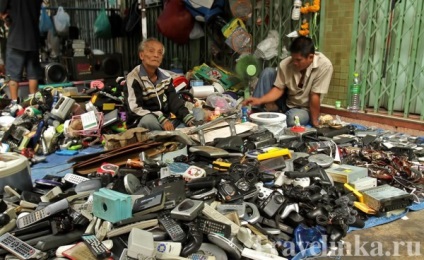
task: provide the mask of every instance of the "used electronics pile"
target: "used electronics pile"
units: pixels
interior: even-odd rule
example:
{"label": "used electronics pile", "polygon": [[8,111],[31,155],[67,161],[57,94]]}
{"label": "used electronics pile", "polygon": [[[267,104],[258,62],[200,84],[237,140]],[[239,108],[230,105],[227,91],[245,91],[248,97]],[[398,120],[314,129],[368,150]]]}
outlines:
{"label": "used electronics pile", "polygon": [[[206,146],[193,146],[178,141],[179,155],[175,154],[170,162],[146,157],[147,151],[140,152],[139,160],[129,159],[127,163],[119,166],[109,161],[100,162],[97,170],[88,174],[70,173],[60,177],[52,173],[35,181],[35,186],[21,191],[11,183],[3,183],[4,189],[0,207],[0,255],[13,255],[21,259],[50,259],[54,258],[87,259],[296,259],[307,251],[316,256],[336,255],[350,227],[363,228],[368,216],[384,216],[387,212],[406,208],[412,204],[422,202],[423,190],[422,166],[420,162],[422,139],[381,131],[360,130],[351,125],[336,129],[306,129],[300,133],[287,127],[284,134],[276,136],[263,129],[234,136],[218,138]],[[0,154],[4,159],[11,154]]]}

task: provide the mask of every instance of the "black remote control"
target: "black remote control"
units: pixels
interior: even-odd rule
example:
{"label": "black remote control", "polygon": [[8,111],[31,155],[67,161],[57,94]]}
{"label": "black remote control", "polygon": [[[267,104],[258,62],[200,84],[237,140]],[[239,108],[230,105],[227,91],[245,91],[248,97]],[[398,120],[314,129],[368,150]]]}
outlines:
{"label": "black remote control", "polygon": [[82,237],[83,242],[84,242],[97,259],[103,259],[110,256],[112,254],[95,235],[89,234],[84,234]]}
{"label": "black remote control", "polygon": [[184,232],[179,224],[167,214],[164,214],[160,216],[159,215],[158,220],[160,223],[165,229],[168,234],[174,242],[179,242],[184,240],[186,236],[185,232]]}
{"label": "black remote control", "polygon": [[208,219],[202,217],[198,217],[197,220],[199,228],[203,233],[207,235],[211,233],[216,233],[225,237],[228,238],[231,236],[231,226],[220,222]]}

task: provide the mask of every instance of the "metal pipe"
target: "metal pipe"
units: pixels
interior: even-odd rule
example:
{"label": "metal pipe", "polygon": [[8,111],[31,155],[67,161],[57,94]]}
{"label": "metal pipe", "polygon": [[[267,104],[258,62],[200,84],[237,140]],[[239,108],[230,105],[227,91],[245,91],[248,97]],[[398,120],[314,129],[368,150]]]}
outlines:
{"label": "metal pipe", "polygon": [[[65,10],[77,10],[84,11],[98,11],[102,8],[92,8],[74,7],[64,7]],[[105,8],[106,11],[119,11],[122,9],[118,8]],[[60,7],[54,7],[50,6],[48,7],[44,7],[48,10],[56,10]]]}

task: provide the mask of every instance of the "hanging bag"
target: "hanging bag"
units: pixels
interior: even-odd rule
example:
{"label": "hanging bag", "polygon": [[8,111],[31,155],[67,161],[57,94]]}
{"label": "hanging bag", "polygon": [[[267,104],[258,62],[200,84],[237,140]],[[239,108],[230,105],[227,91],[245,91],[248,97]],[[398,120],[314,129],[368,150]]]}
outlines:
{"label": "hanging bag", "polygon": [[142,31],[141,30],[141,10],[139,9],[139,5],[138,0],[133,0],[128,11],[128,15],[125,17],[124,21],[125,31],[130,34],[134,33]]}
{"label": "hanging bag", "polygon": [[103,9],[105,8],[101,9],[99,14],[96,19],[94,23],[94,33],[95,37],[99,38],[108,39],[112,37],[111,27],[108,16],[105,9]]}
{"label": "hanging bag", "polygon": [[42,7],[41,11],[41,15],[39,25],[39,29],[41,33],[46,33],[50,30],[53,30],[53,24],[49,15],[48,15],[46,10],[45,7]]}
{"label": "hanging bag", "polygon": [[112,38],[116,38],[121,37],[123,36],[122,25],[122,17],[113,10],[112,9],[110,16],[109,15],[109,20],[111,27]]}
{"label": "hanging bag", "polygon": [[57,13],[54,17],[54,24],[56,31],[56,33],[60,36],[67,36],[69,31],[70,22],[70,18],[68,14],[68,13],[65,12],[62,6],[61,5],[58,9]]}
{"label": "hanging bag", "polygon": [[186,44],[190,41],[189,35],[194,26],[194,18],[187,9],[184,4],[183,0],[165,0],[164,3],[164,7],[162,12],[157,19],[156,23],[160,33],[169,39],[178,44]]}

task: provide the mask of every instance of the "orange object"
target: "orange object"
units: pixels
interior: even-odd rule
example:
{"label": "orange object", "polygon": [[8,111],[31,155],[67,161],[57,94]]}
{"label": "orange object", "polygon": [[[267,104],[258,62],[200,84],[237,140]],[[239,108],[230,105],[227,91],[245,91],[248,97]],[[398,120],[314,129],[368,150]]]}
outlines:
{"label": "orange object", "polygon": [[309,34],[309,30],[300,30],[298,31],[299,35],[304,36],[310,35]]}
{"label": "orange object", "polygon": [[134,160],[128,159],[126,163],[126,166],[130,168],[143,168],[144,164],[143,162],[136,160]]}
{"label": "orange object", "polygon": [[303,21],[301,27],[300,25],[301,29],[298,31],[299,35],[306,36],[309,34],[309,24],[306,19],[304,20]]}
{"label": "orange object", "polygon": [[299,9],[302,14],[314,13],[318,12],[320,9],[320,0],[314,0],[311,6],[309,3],[305,3],[305,5]]}

